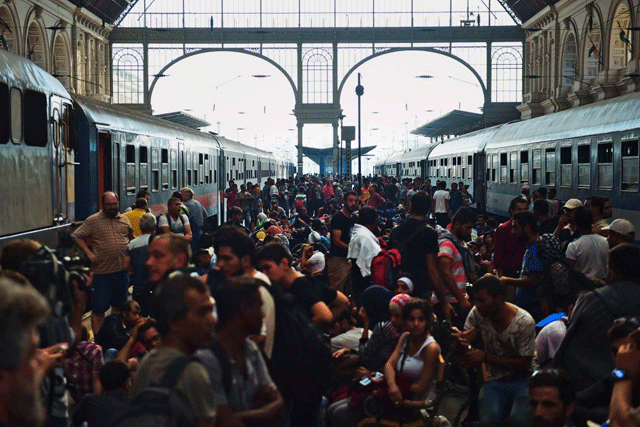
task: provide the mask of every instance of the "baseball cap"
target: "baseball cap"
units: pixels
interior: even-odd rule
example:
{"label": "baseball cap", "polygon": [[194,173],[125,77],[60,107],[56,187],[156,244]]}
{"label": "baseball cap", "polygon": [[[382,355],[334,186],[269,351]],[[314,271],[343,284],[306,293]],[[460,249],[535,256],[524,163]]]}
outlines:
{"label": "baseball cap", "polygon": [[577,208],[583,206],[583,203],[578,199],[572,198],[567,201],[563,207],[564,208],[572,210]]}
{"label": "baseball cap", "polygon": [[630,237],[635,237],[635,231],[634,227],[628,220],[622,219],[614,219],[611,224],[602,228],[604,230],[609,230]]}

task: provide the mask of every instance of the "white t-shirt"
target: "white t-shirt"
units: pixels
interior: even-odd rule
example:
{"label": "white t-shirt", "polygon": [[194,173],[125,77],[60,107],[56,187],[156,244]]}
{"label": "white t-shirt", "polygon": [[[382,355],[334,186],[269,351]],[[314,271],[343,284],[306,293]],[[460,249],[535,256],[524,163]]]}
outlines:
{"label": "white t-shirt", "polygon": [[[181,213],[178,220],[174,220],[171,216],[166,214],[162,214],[158,220],[158,229],[168,226],[171,232],[177,234],[182,235],[186,234],[185,233],[184,225],[190,225],[187,215]],[[170,222],[166,219],[169,218]]]}
{"label": "white t-shirt", "polygon": [[[273,350],[275,329],[275,305],[274,300],[270,292],[262,285],[259,290],[263,303],[263,311],[265,315],[263,319],[263,323],[261,333],[261,335],[265,336],[264,351],[267,357],[270,358]],[[256,270],[252,277],[262,280],[267,286],[271,286],[270,279],[263,273]]]}
{"label": "white t-shirt", "polygon": [[435,206],[434,213],[447,213],[446,204],[446,200],[450,200],[449,192],[445,190],[439,190],[434,193],[433,198],[435,202]]}
{"label": "white t-shirt", "polygon": [[569,260],[576,261],[576,269],[584,274],[591,279],[605,280],[608,275],[608,255],[609,247],[606,238],[596,234],[589,234],[582,236],[568,245],[565,256]]}

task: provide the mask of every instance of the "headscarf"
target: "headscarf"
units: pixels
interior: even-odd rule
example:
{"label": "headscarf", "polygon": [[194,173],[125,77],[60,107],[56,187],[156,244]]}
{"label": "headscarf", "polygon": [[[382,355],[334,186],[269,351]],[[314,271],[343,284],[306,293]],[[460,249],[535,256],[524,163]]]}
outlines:
{"label": "headscarf", "polygon": [[412,300],[412,296],[402,293],[397,295],[396,295],[388,302],[390,303],[394,303],[398,305],[402,309],[404,305],[408,302]]}
{"label": "headscarf", "polygon": [[403,276],[396,280],[404,283],[408,286],[410,295],[412,292],[413,294],[414,286],[413,281],[407,277],[405,276]]}
{"label": "headscarf", "polygon": [[377,285],[374,285],[369,287],[362,293],[361,298],[362,305],[369,319],[369,323],[371,327],[380,322],[387,321],[389,318],[389,303],[393,296],[393,293],[385,287]]}

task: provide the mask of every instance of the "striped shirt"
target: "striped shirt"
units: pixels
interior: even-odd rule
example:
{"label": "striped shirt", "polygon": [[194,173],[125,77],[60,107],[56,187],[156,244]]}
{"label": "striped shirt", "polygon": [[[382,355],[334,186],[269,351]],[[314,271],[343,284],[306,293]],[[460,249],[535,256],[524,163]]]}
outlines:
{"label": "striped shirt", "polygon": [[[466,287],[467,279],[461,254],[454,244],[449,240],[443,240],[439,245],[439,249],[438,258],[446,257],[452,260],[451,267],[451,274],[462,294],[466,299]],[[444,288],[446,298],[449,303],[458,303],[457,299],[450,293],[449,289]],[[438,300],[434,293],[432,297],[432,303],[437,303]]]}
{"label": "striped shirt", "polygon": [[371,338],[365,341],[361,339],[360,345],[358,350],[359,354],[367,360],[367,369],[375,371],[382,370],[386,362],[395,348],[397,342],[399,337],[394,333],[395,327],[389,320],[375,325],[371,334]]}

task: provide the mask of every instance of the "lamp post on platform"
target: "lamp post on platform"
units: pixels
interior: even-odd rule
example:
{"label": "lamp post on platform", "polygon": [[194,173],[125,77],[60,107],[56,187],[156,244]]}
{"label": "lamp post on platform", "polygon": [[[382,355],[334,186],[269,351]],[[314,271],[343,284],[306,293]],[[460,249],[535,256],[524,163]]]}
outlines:
{"label": "lamp post on platform", "polygon": [[364,88],[361,84],[361,75],[362,74],[358,73],[358,84],[356,87],[356,94],[358,97],[358,172],[359,176],[358,179],[360,192],[362,188],[362,181],[361,158],[361,97],[364,93]]}

